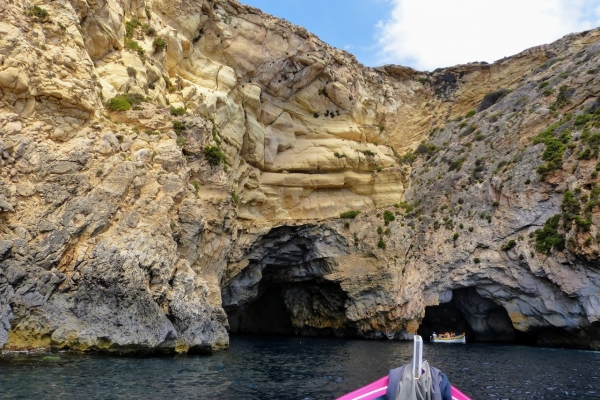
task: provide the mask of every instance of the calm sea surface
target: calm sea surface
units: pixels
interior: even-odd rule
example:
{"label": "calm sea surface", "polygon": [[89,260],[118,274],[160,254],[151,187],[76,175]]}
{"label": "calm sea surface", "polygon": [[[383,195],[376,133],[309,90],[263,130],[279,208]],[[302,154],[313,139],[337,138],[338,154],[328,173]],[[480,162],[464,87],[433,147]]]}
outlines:
{"label": "calm sea surface", "polygon": [[[0,357],[0,398],[56,399],[331,399],[358,388],[387,374],[387,369],[409,363],[412,352],[412,342],[375,341],[355,341],[327,339],[233,336],[229,350],[210,356],[187,356],[131,358],[62,353],[44,354],[5,354]],[[502,345],[469,344],[465,345],[424,345],[425,358],[448,375],[452,384],[475,399],[577,399],[600,398],[600,352]]]}

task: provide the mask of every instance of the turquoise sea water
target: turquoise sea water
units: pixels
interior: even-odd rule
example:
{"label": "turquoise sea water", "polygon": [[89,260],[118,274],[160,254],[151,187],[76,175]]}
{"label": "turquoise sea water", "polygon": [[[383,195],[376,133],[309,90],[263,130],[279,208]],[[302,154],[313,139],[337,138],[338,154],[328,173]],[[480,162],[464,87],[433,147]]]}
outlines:
{"label": "turquoise sea water", "polygon": [[[116,357],[63,353],[41,354],[5,354],[0,357],[0,398],[5,399],[281,399],[332,399],[386,375],[389,369],[409,362],[412,352],[412,342],[378,341],[355,341],[332,339],[233,336],[230,350],[208,356]],[[600,352],[485,344],[445,345],[425,343],[424,357],[448,375],[453,384],[475,399],[577,399],[600,398]]]}

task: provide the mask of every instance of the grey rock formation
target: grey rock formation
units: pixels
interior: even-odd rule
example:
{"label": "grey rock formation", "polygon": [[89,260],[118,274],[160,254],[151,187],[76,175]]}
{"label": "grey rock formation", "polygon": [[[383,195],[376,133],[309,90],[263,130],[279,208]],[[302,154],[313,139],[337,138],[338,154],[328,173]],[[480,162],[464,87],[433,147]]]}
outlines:
{"label": "grey rock formation", "polygon": [[[0,349],[50,348],[126,352],[207,352],[228,346],[228,330],[353,337],[407,339],[417,332],[428,307],[454,304],[478,340],[504,340],[524,334],[540,343],[599,348],[600,294],[598,268],[599,249],[598,131],[600,31],[592,29],[490,64],[474,63],[426,73],[395,65],[367,69],[346,52],[330,47],[305,30],[232,0],[82,2],[38,2],[48,17],[19,1],[0,3]],[[115,101],[131,105],[128,111],[115,111]],[[338,218],[343,211],[362,211],[353,218]]]}

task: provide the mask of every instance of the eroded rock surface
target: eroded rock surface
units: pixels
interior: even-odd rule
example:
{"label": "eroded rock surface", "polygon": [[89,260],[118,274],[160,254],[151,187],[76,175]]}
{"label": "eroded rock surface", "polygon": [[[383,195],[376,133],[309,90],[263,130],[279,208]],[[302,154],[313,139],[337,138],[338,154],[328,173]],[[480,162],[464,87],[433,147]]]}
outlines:
{"label": "eroded rock surface", "polygon": [[[232,0],[39,1],[34,4],[14,0],[0,3],[0,348],[17,349],[42,347],[111,351],[210,351],[228,346],[228,330],[289,333],[311,335],[402,339],[416,333],[427,308],[452,301],[460,304],[472,329],[483,341],[522,332],[536,338],[539,343],[599,347],[598,203],[599,67],[600,31],[580,33],[490,64],[474,63],[428,73],[394,65],[367,69],[348,53],[329,46],[307,31]],[[506,310],[509,320],[499,325],[488,319],[497,310]],[[120,97],[132,108],[122,112],[110,101]],[[361,211],[355,219],[339,219],[341,212]],[[451,299],[454,292],[473,294]]]}

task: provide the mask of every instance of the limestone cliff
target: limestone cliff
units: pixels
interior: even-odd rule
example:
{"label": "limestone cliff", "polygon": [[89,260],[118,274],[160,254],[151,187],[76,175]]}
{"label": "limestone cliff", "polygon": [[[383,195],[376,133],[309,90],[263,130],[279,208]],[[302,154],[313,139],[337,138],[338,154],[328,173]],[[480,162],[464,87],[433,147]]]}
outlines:
{"label": "limestone cliff", "polygon": [[[75,0],[35,1],[10,0],[0,3],[0,349],[45,347],[113,351],[208,351],[228,346],[228,330],[364,337],[404,337],[418,331],[428,306],[453,302],[481,341],[511,329],[545,343],[598,347],[598,209],[597,169],[600,119],[598,115],[600,31],[590,30],[491,64],[475,63],[427,73],[397,66],[365,68],[349,53],[330,47],[305,30],[232,0]],[[498,312],[506,319],[494,326]]]}

